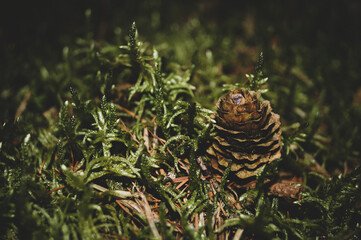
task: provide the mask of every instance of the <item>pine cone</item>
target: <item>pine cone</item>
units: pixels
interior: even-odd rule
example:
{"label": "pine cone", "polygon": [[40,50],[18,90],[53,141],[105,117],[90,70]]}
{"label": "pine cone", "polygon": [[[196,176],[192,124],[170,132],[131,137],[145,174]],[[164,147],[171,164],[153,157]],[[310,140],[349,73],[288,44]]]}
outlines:
{"label": "pine cone", "polygon": [[239,89],[230,92],[226,95],[220,98],[217,103],[218,110],[216,116],[216,123],[215,127],[217,134],[207,152],[211,160],[213,169],[223,172],[230,164],[230,169],[232,174],[245,181],[251,181],[261,171],[263,166],[281,157],[281,133],[279,115],[272,112],[269,101],[260,101],[260,93],[243,89]]}

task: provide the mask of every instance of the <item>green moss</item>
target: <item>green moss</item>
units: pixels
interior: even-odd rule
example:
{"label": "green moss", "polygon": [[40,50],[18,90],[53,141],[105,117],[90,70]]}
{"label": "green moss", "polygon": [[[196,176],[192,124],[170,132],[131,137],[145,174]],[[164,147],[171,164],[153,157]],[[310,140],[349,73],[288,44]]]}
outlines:
{"label": "green moss", "polygon": [[[358,64],[359,55],[347,51],[346,45],[359,50],[359,43],[343,35],[340,43],[332,32],[320,31],[316,38],[312,27],[317,13],[301,4],[265,3],[258,5],[250,4],[242,10],[243,15],[235,12],[239,4],[228,10],[229,16],[225,19],[221,18],[205,3],[189,3],[189,12],[196,4],[204,18],[189,17],[187,21],[176,18],[174,5],[156,1],[148,6],[125,1],[128,6],[139,10],[138,32],[136,24],[127,20],[121,28],[110,21],[109,28],[115,29],[112,37],[98,36],[91,24],[97,17],[90,15],[98,9],[91,5],[85,10],[88,27],[85,33],[79,25],[74,26],[74,32],[58,32],[64,42],[51,38],[59,54],[48,54],[51,44],[36,52],[37,43],[26,43],[27,50],[15,57],[11,43],[5,42],[3,54],[8,58],[1,97],[11,104],[2,105],[0,137],[0,193],[1,239],[154,239],[160,236],[171,239],[216,239],[227,234],[233,236],[240,234],[242,239],[288,239],[341,238],[356,239],[360,237],[361,210],[360,174],[360,100],[355,91],[360,87],[357,81],[361,75]],[[237,192],[236,203],[229,201],[233,195],[228,186],[234,179],[228,178],[226,170],[217,191],[204,167],[211,168],[204,151],[213,135],[213,115],[217,99],[227,90],[246,87],[263,93],[262,97],[270,101],[274,111],[281,116],[283,149],[282,158],[265,167],[255,188]],[[268,179],[272,181],[285,172],[290,173],[303,185],[302,198],[296,201],[270,196],[264,181]],[[310,20],[302,18],[285,21],[280,17],[286,8],[292,12],[296,5],[309,14]],[[323,26],[337,26],[338,18],[329,17],[330,25],[322,19]],[[101,6],[114,15],[124,7],[114,4],[114,10]],[[225,4],[214,0],[214,9],[226,9]],[[147,19],[158,20],[147,30]],[[347,18],[349,26],[358,29],[351,19]],[[0,37],[10,32],[1,28]],[[344,8],[340,8],[340,16],[346,17]],[[328,11],[335,11],[331,6],[339,6],[330,3]],[[13,80],[20,85],[7,84]],[[42,28],[33,27],[40,34]],[[311,43],[317,44],[317,52]],[[356,11],[352,16],[359,19]],[[35,19],[34,24],[43,20]]]}

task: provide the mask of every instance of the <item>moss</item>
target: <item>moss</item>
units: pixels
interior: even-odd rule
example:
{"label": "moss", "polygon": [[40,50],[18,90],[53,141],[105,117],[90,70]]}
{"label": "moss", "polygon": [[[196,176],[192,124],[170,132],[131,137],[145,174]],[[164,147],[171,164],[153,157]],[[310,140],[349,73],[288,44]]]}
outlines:
{"label": "moss", "polygon": [[[124,1],[123,5],[108,6],[106,2],[99,7],[109,14],[101,15],[95,2],[72,9],[75,20],[84,15],[86,27],[76,20],[71,30],[60,29],[60,20],[51,18],[51,10],[39,9],[59,27],[49,32],[53,34],[48,43],[44,40],[50,25],[39,17],[23,24],[42,36],[43,49],[39,49],[39,41],[24,42],[27,31],[19,27],[19,38],[11,39],[12,30],[1,25],[2,48],[5,58],[1,93],[2,103],[0,138],[0,193],[1,239],[153,239],[158,238],[215,239],[229,235],[249,239],[267,239],[360,238],[360,198],[360,106],[357,91],[360,87],[357,80],[361,75],[357,51],[360,47],[356,37],[359,27],[359,3],[353,2],[341,6],[333,2],[325,4],[331,15],[317,22],[319,2],[313,9],[302,3],[249,3],[244,6],[236,4],[229,8],[221,1],[197,2],[184,6],[183,18],[177,14],[178,4],[158,1],[144,5],[137,1]],[[282,158],[265,167],[255,188],[231,191],[233,179],[225,175],[218,182],[209,176],[210,164],[204,154],[208,143],[215,134],[212,115],[218,98],[228,90],[245,87],[262,92],[282,121]],[[282,175],[303,186],[302,198],[292,200],[269,195],[266,181],[274,181]],[[128,19],[120,23],[119,19],[128,14],[134,15],[137,25]],[[299,8],[309,17],[290,18]],[[25,19],[30,13],[18,11],[18,18]],[[217,8],[229,13],[226,18],[220,17]],[[339,19],[349,26],[351,30],[341,27]],[[60,5],[59,10],[68,10],[68,6]],[[335,27],[343,34],[330,31]],[[9,9],[18,10],[10,3]],[[322,27],[313,27],[316,22]],[[57,54],[48,54],[56,49]]]}

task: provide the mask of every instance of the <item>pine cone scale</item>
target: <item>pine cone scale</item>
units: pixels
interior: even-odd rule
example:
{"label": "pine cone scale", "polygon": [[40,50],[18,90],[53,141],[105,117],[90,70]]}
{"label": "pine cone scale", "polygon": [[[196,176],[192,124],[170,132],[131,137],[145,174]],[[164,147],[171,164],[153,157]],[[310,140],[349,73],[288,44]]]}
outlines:
{"label": "pine cone scale", "polygon": [[215,127],[221,135],[223,131],[226,135],[232,134],[230,135],[235,135],[237,138],[242,139],[247,138],[245,139],[259,138],[263,138],[268,135],[274,133],[272,132],[276,131],[280,126],[279,116],[277,119],[278,114],[274,116],[270,116],[266,117],[269,118],[268,121],[269,124],[264,126],[261,128],[254,130],[253,129],[237,130],[228,129],[219,125],[215,125]]}
{"label": "pine cone scale", "polygon": [[248,154],[246,155],[241,153],[231,152],[220,152],[219,150],[213,151],[213,155],[217,155],[217,158],[220,159],[220,158],[227,159],[232,160],[228,162],[233,162],[237,164],[242,164],[246,166],[251,169],[254,169],[256,164],[263,162],[267,162],[270,161],[271,157],[276,157],[275,159],[280,158],[280,153],[278,156],[277,152],[280,150],[276,145],[273,150],[269,151],[268,153],[261,156],[259,155],[261,154]]}
{"label": "pine cone scale", "polygon": [[246,142],[248,143],[244,145],[235,143],[238,145],[232,144],[229,138],[228,141],[221,138],[217,138],[216,141],[214,145],[220,149],[228,150],[234,152],[241,152],[246,154],[250,154],[255,152],[260,153],[264,153],[270,152],[272,148],[278,144],[278,141],[268,141],[264,143],[258,143]]}

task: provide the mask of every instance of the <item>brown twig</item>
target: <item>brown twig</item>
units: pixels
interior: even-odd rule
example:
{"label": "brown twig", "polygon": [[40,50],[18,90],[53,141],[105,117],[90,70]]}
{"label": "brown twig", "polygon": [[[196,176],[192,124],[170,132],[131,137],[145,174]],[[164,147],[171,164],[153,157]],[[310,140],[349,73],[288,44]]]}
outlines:
{"label": "brown twig", "polygon": [[119,108],[125,112],[132,117],[136,119],[138,119],[138,115],[137,117],[134,113],[122,106],[117,104],[116,107]]}
{"label": "brown twig", "polygon": [[131,136],[133,140],[137,142],[138,143],[137,147],[139,144],[139,142],[135,137],[126,126],[122,120],[120,118],[120,121],[123,126],[119,126],[120,128],[124,130]]}
{"label": "brown twig", "polygon": [[42,170],[45,164],[46,158],[46,156],[45,156],[43,161],[40,167],[38,174],[41,175],[42,175]]}
{"label": "brown twig", "polygon": [[145,127],[149,132],[150,134],[151,132],[152,137],[160,141],[162,144],[163,146],[166,142],[167,141],[161,138],[156,135],[146,127]]}
{"label": "brown twig", "polygon": [[188,176],[187,178],[182,181],[176,188],[177,189],[181,188],[184,184],[188,182],[189,178]]}
{"label": "brown twig", "polygon": [[50,194],[55,191],[62,189],[63,189],[67,186],[64,185],[53,189],[48,192],[48,194]]}
{"label": "brown twig", "polygon": [[28,102],[31,96],[31,92],[29,91],[27,91],[24,96],[23,99],[20,104],[18,108],[17,109],[15,116],[14,121],[20,117],[26,108]]}
{"label": "brown twig", "polygon": [[144,211],[146,218],[149,224],[149,226],[153,234],[156,239],[162,239],[162,238],[159,233],[156,227],[155,222],[154,216],[150,206],[145,196],[142,192],[138,192],[142,200]]}

